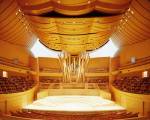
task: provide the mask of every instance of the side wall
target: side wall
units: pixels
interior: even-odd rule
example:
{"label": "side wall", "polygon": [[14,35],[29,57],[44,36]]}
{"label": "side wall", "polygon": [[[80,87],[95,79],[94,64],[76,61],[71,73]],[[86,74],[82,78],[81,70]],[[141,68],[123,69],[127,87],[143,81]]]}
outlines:
{"label": "side wall", "polygon": [[34,87],[31,89],[23,92],[8,94],[0,94],[0,111],[3,113],[9,113],[11,111],[16,111],[21,109],[27,105],[32,103],[34,99],[34,97],[35,87]]}
{"label": "side wall", "polygon": [[0,57],[6,58],[9,59],[17,59],[22,63],[27,66],[28,66],[29,62],[29,57],[30,55],[28,51],[23,47],[7,43],[7,42],[0,41]]}
{"label": "side wall", "polygon": [[123,47],[121,51],[120,52],[120,64],[121,66],[127,63],[128,62],[130,62],[131,57],[136,57],[134,58],[138,59],[150,56],[150,40],[146,40],[146,41],[131,45]]}

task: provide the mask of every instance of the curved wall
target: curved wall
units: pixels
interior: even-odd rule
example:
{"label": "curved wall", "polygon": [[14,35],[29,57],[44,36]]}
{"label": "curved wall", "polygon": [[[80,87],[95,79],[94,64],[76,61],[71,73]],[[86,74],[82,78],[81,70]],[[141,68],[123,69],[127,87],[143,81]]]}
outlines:
{"label": "curved wall", "polygon": [[124,107],[129,111],[134,112],[139,112],[140,115],[149,116],[150,116],[150,93],[149,95],[139,94],[130,93],[121,91],[112,86],[112,92],[114,100],[119,104]]}
{"label": "curved wall", "polygon": [[34,99],[34,94],[36,86],[31,89],[23,92],[16,93],[6,94],[0,94],[0,111],[4,113],[9,113],[10,111],[14,111],[18,110],[27,105],[30,103],[32,103]]}
{"label": "curved wall", "polygon": [[66,95],[78,95],[93,96],[101,96],[102,98],[111,100],[111,96],[110,92],[104,91],[105,90],[95,89],[44,89],[46,90],[42,90],[38,92],[37,97],[39,99],[49,96],[53,96]]}

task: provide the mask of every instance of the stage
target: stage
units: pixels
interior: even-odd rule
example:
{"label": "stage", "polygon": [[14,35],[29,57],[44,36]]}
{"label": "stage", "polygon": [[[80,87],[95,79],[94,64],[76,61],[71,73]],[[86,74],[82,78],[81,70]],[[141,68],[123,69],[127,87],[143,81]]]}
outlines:
{"label": "stage", "polygon": [[98,96],[82,96],[72,95],[66,96],[66,95],[64,96],[52,96],[46,97],[42,99],[39,99],[35,101],[31,104],[24,107],[24,109],[31,110],[43,111],[56,112],[54,113],[60,112],[58,113],[67,112],[84,113],[84,112],[88,113],[86,112],[92,113],[96,112],[111,111],[125,111],[125,108],[122,107],[118,105],[114,102],[109,100],[103,99],[102,97]]}

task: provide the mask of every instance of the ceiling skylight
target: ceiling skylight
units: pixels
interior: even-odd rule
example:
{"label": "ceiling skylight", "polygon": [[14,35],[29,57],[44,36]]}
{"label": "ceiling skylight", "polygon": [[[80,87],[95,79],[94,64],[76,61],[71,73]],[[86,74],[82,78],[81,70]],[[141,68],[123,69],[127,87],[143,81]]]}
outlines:
{"label": "ceiling skylight", "polygon": [[49,49],[46,47],[41,43],[40,42],[38,39],[37,40],[34,44],[31,49],[31,51],[34,56],[34,57],[38,58],[36,57],[45,57],[58,58],[58,54],[61,53],[50,49]]}
{"label": "ceiling skylight", "polygon": [[103,57],[114,57],[119,49],[113,42],[111,39],[107,42],[109,43],[107,43],[102,47],[96,50],[89,52],[90,58]]}
{"label": "ceiling skylight", "polygon": [[[111,39],[110,38],[109,42],[102,47],[96,50],[89,52],[90,58],[103,57],[114,57],[117,52],[119,48],[115,45]],[[31,51],[35,58],[36,57],[47,57],[54,58],[58,58],[58,54],[59,54],[61,53],[50,49],[49,49],[46,47],[41,43],[40,42],[38,39],[34,44],[31,49]]]}

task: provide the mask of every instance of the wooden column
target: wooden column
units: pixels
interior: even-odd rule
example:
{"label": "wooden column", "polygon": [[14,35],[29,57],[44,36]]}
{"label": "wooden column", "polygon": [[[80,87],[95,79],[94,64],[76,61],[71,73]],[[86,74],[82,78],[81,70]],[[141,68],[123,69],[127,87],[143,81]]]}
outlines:
{"label": "wooden column", "polygon": [[109,59],[109,88],[110,88],[112,80],[112,73],[111,75],[112,69],[112,62],[110,56]]}
{"label": "wooden column", "polygon": [[39,68],[40,70],[39,65],[39,58],[36,58],[36,75],[38,86],[39,84],[39,75],[40,71]]}

